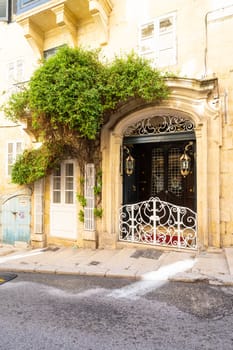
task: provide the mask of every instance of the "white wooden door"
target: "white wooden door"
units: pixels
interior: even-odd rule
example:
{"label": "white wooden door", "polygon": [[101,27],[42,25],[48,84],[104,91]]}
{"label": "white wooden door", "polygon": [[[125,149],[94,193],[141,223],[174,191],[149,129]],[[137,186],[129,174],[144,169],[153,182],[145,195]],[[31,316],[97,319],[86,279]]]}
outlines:
{"label": "white wooden door", "polygon": [[75,179],[76,179],[75,172],[75,162],[70,160],[62,162],[60,166],[55,170],[51,176],[51,193],[50,216],[50,236],[66,239],[77,239],[77,217],[75,189],[76,188]]}

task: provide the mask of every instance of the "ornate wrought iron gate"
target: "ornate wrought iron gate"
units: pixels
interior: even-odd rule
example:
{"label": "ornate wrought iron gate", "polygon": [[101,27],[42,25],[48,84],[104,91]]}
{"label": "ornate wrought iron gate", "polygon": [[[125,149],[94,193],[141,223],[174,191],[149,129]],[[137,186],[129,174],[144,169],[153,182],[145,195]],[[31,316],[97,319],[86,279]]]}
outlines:
{"label": "ornate wrought iron gate", "polygon": [[124,241],[171,247],[197,249],[197,216],[195,212],[189,208],[175,205],[168,202],[162,201],[156,197],[155,198],[151,198],[147,201],[143,201],[135,204],[125,204],[120,209],[119,225],[120,227],[120,240]]}

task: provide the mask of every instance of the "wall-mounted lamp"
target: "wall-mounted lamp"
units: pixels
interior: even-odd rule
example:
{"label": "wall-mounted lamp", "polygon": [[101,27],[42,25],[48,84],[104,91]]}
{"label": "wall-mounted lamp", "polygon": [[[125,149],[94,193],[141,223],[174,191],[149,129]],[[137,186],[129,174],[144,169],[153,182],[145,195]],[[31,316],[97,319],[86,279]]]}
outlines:
{"label": "wall-mounted lamp", "polygon": [[125,163],[125,170],[127,175],[129,176],[133,174],[134,170],[135,161],[133,157],[132,157],[130,153],[129,156],[126,158]]}
{"label": "wall-mounted lamp", "polygon": [[180,160],[180,171],[182,176],[185,177],[189,175],[191,168],[191,159],[189,155],[187,154],[188,148],[192,146],[193,144],[193,142],[191,141],[185,146],[184,153],[181,155]]}
{"label": "wall-mounted lamp", "polygon": [[125,146],[124,149],[125,149],[127,153],[127,157],[125,159],[125,171],[128,176],[132,175],[134,171],[135,165],[135,160],[130,153],[130,152],[129,148]]}

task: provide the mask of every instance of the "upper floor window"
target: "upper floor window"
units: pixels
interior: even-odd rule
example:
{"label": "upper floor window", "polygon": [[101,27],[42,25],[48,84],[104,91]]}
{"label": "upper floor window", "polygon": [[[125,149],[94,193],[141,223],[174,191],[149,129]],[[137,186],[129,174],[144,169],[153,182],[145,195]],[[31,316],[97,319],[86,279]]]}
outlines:
{"label": "upper floor window", "polygon": [[8,72],[7,70],[8,75],[7,80],[11,83],[16,83],[24,81],[24,62],[22,58],[19,58],[15,60],[8,63]]}
{"label": "upper floor window", "polygon": [[141,25],[140,30],[140,40],[139,45],[140,55],[151,60],[156,66],[160,67],[164,66],[168,66],[176,64],[176,15],[173,13],[166,16],[160,17],[145,24]]}
{"label": "upper floor window", "polygon": [[3,21],[10,22],[15,14],[16,14],[17,8],[17,0],[0,0],[0,21]]}
{"label": "upper floor window", "polygon": [[7,149],[7,175],[10,176],[12,171],[12,168],[17,158],[21,153],[22,155],[23,149],[23,143],[20,141],[16,141],[14,142],[8,142]]}
{"label": "upper floor window", "polygon": [[61,46],[54,47],[47,50],[45,50],[43,54],[44,54],[44,59],[47,59],[52,56],[55,55],[58,50],[63,46],[65,45],[59,45]]}

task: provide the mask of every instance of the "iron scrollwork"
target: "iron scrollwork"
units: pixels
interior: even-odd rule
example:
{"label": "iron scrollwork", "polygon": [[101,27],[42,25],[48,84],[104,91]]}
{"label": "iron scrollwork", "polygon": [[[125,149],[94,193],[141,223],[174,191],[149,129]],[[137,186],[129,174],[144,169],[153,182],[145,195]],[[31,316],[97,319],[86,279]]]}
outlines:
{"label": "iron scrollwork", "polygon": [[187,207],[177,206],[167,202],[162,201],[156,197],[145,201],[134,204],[127,204],[121,207],[119,221],[120,235],[119,239],[123,241],[171,247],[197,249],[197,217],[196,213]]}
{"label": "iron scrollwork", "polygon": [[194,131],[195,125],[193,121],[184,117],[180,116],[162,115],[164,116],[156,116],[138,121],[138,122],[128,127],[125,131],[124,136],[131,136],[150,135],[181,132]]}

